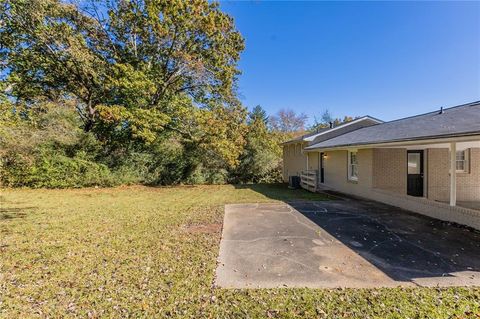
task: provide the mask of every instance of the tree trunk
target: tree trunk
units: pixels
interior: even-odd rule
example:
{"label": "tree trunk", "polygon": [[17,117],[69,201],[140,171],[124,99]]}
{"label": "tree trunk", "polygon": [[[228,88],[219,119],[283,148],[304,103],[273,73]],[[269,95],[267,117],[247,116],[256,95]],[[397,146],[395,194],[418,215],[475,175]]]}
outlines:
{"label": "tree trunk", "polygon": [[89,118],[86,122],[84,126],[84,132],[90,132],[92,130],[94,123],[93,119]]}
{"label": "tree trunk", "polygon": [[87,102],[88,107],[88,111],[87,118],[84,128],[84,131],[87,132],[91,131],[93,128],[95,120],[95,109],[91,100]]}

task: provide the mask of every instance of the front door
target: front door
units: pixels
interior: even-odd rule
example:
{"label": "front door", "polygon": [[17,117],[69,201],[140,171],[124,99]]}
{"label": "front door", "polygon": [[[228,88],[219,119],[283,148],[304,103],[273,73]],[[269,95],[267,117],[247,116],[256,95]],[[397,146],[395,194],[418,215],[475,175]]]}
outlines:
{"label": "front door", "polygon": [[407,152],[408,159],[407,176],[407,195],[422,197],[423,195],[424,183],[423,150],[413,150]]}
{"label": "front door", "polygon": [[324,154],[322,151],[320,154],[320,182],[323,183],[324,183]]}

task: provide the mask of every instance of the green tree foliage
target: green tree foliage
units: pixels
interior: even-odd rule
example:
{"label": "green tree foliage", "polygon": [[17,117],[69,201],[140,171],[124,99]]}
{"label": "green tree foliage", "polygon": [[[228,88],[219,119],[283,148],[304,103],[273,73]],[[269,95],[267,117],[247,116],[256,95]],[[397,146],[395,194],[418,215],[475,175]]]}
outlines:
{"label": "green tree foliage", "polygon": [[27,107],[21,104],[16,104],[14,109],[9,101],[0,103],[0,183],[6,186],[13,186],[47,187],[54,188],[90,186],[97,185],[108,186],[123,182],[114,178],[107,166],[99,162],[95,156],[100,153],[101,148],[94,136],[90,133],[85,133],[81,128],[73,103],[38,101],[32,106]]}
{"label": "green tree foliage", "polygon": [[265,110],[259,105],[258,105],[254,107],[249,115],[249,121],[252,122],[258,120],[262,121],[265,125],[268,125],[268,121],[269,119]]}
{"label": "green tree foliage", "polygon": [[[116,145],[122,138],[115,139],[106,144],[98,139],[93,132],[84,132],[75,110],[75,104],[73,100],[51,102],[40,100],[28,105],[8,103],[0,103],[0,184],[15,187],[19,186],[61,188],[65,187],[102,186],[137,183],[154,184],[199,183],[225,183],[229,177],[228,171],[239,164],[239,157],[244,145],[244,135],[246,127],[242,108],[230,109],[221,108],[216,113],[196,108],[198,113],[182,120],[191,124],[191,130],[180,133],[173,131],[160,135],[151,143],[130,142],[122,148]],[[190,139],[185,139],[183,135],[189,135]]]}
{"label": "green tree foliage", "polygon": [[[40,187],[75,187],[124,183],[168,184],[181,183],[221,183],[234,179],[241,181],[268,181],[277,172],[280,155],[278,136],[267,129],[267,115],[260,106],[256,107],[248,119],[246,110],[237,99],[236,85],[239,72],[237,65],[244,43],[231,18],[219,10],[218,3],[206,1],[156,0],[116,1],[112,0],[75,2],[56,0],[0,0],[0,53],[2,60],[0,67],[0,133],[2,173],[0,179],[4,185]],[[235,175],[239,170],[248,177]]]}
{"label": "green tree foliage", "polygon": [[320,123],[324,125],[328,125],[332,122],[333,124],[334,119],[329,110],[327,109],[322,113],[321,117],[321,121]]}
{"label": "green tree foliage", "polygon": [[277,182],[281,180],[281,152],[279,135],[268,130],[266,113],[261,107],[256,106],[249,115],[248,127],[248,131],[246,135],[246,145],[240,157],[240,164],[234,173],[234,181],[259,183],[257,182]]}
{"label": "green tree foliage", "polygon": [[[243,49],[243,39],[235,29],[231,18],[218,10],[218,4],[205,1],[106,1],[100,7],[95,0],[82,7],[56,0],[2,0],[0,15],[3,24],[0,31],[2,51],[9,69],[7,81],[13,85],[12,94],[18,98],[27,100],[41,96],[52,98],[66,93],[75,96],[83,104],[77,108],[85,123],[85,131],[93,130],[96,120],[103,119],[96,108],[112,108],[106,112],[108,123],[110,115],[128,122],[137,116],[140,122],[146,118],[156,119],[142,129],[148,135],[148,126],[163,128],[168,125],[171,108],[178,96],[188,97],[190,103],[209,107],[211,102],[232,103],[235,99],[234,85],[238,74],[237,63],[240,53]],[[105,17],[99,12],[107,10]]]}

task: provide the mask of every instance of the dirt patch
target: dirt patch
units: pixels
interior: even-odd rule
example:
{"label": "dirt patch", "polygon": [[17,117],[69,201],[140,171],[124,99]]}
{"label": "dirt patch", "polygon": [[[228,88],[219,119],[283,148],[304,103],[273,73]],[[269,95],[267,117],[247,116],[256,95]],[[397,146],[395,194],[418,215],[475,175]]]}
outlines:
{"label": "dirt patch", "polygon": [[182,227],[184,231],[195,234],[198,233],[220,233],[222,229],[222,224],[220,223],[210,223],[212,224],[207,224],[187,225],[183,225]]}

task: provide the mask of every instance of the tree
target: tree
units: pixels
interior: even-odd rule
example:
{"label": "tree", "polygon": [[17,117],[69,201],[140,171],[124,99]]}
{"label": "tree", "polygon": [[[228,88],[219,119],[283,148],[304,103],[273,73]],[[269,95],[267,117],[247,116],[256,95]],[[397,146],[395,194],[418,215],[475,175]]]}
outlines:
{"label": "tree", "polygon": [[329,110],[327,109],[322,113],[321,118],[322,123],[326,123],[327,124],[331,122],[333,122],[333,118]]}
{"label": "tree", "polygon": [[245,138],[246,142],[245,147],[240,157],[240,163],[233,173],[234,182],[278,182],[281,178],[281,150],[279,142],[276,138],[275,134],[269,131],[265,121],[266,117],[266,113],[260,108],[254,108],[249,115],[248,130]]}
{"label": "tree", "polygon": [[26,105],[18,103],[13,107],[7,103],[0,103],[0,184],[4,186],[23,187],[48,187],[53,188],[91,186],[97,185],[104,186],[111,186],[122,180],[112,178],[110,169],[98,160],[98,156],[101,152],[101,146],[91,133],[86,133],[80,128],[81,123],[71,99],[67,100],[50,101],[41,99],[32,104]]}
{"label": "tree", "polygon": [[220,11],[217,3],[210,3],[206,0],[194,1],[171,0],[105,1],[99,6],[97,1],[91,1],[82,7],[57,0],[4,0],[0,6],[0,52],[9,71],[7,80],[13,87],[11,93],[16,99],[27,100],[42,96],[54,99],[66,94],[74,96],[82,102],[76,109],[84,122],[85,131],[92,130],[99,121],[107,122],[100,128],[112,130],[122,128],[148,139],[160,129],[176,129],[171,113],[180,95],[187,97],[192,105],[210,107],[212,103],[233,104],[236,99],[237,62],[244,45],[242,37],[235,29],[232,18]]}
{"label": "tree", "polygon": [[277,114],[269,118],[269,123],[273,131],[276,131],[284,133],[293,133],[300,132],[305,130],[305,125],[308,118],[304,113],[296,114],[294,110],[288,109],[280,109]]}
{"label": "tree", "polygon": [[258,120],[262,121],[266,126],[268,123],[268,117],[266,111],[259,105],[258,105],[254,107],[249,115],[249,120],[250,122],[254,122]]}
{"label": "tree", "polygon": [[58,0],[2,0],[0,4],[0,22],[1,88],[14,103],[33,107],[39,98],[54,101],[65,99],[75,101],[76,110],[83,123],[84,132],[93,132],[104,148],[102,155],[111,166],[121,165],[122,159],[139,152],[157,155],[163,143],[179,146],[171,153],[183,158],[171,158],[172,162],[164,165],[178,165],[180,171],[172,181],[185,180],[189,174],[201,166],[217,170],[231,169],[237,165],[245,142],[246,112],[237,99],[236,85],[239,72],[237,64],[245,42],[234,26],[233,19],[219,10],[219,5],[205,0],[190,1],[174,0],[98,1],[94,0],[82,2],[78,5]]}
{"label": "tree", "polygon": [[359,117],[345,116],[344,115],[343,119],[337,118],[336,120],[335,118],[334,124],[335,126],[338,125],[345,123],[351,122],[352,121],[357,118]]}
{"label": "tree", "polygon": [[339,118],[335,118],[333,117],[328,109],[327,109],[322,113],[321,117],[321,121],[318,121],[315,116],[315,120],[313,124],[309,129],[309,131],[314,131],[323,128],[327,128],[331,126],[329,125],[337,126],[341,124],[349,122],[354,120],[354,118],[350,116],[344,116],[344,118],[343,119]]}

